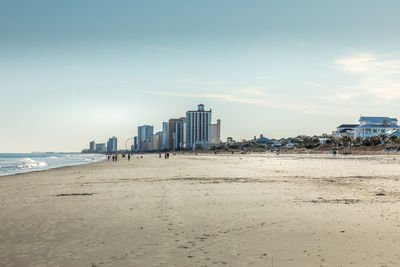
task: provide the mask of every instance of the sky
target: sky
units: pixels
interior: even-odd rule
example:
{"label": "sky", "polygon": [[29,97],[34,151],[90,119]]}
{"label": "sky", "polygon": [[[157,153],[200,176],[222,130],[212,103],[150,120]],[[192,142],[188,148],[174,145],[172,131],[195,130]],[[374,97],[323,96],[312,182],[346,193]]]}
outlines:
{"label": "sky", "polygon": [[89,141],[104,142],[113,135],[117,136],[120,149],[124,148],[125,140],[137,134],[137,126],[145,124],[152,125],[159,131],[164,120],[185,116],[185,111],[195,109],[200,102],[212,111],[212,120],[222,119],[222,138],[250,139],[261,134],[273,138],[330,133],[341,123],[357,123],[360,115],[400,117],[400,1],[394,0],[371,1],[367,0],[282,0],[270,1],[204,0],[200,1],[106,0],[24,0],[0,0],[0,152],[63,151],[78,151],[89,146]]}

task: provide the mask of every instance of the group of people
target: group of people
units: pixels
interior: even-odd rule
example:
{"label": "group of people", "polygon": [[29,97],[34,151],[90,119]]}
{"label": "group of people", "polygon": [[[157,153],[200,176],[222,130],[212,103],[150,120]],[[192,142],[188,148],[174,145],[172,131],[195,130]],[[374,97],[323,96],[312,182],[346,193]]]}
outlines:
{"label": "group of people", "polygon": [[[107,156],[108,162],[111,158],[113,162],[117,162],[118,160],[118,154],[111,154],[113,155],[109,155]],[[165,154],[164,152],[164,157],[165,159],[169,159],[170,154],[168,153],[170,152],[166,152]],[[127,157],[127,158],[129,162],[131,158],[131,154],[128,154]],[[162,158],[161,153],[159,153],[159,158]],[[125,158],[125,154],[122,154],[122,157]],[[143,158],[142,154],[140,157],[141,158]],[[139,158],[139,157],[140,156],[136,157]]]}
{"label": "group of people", "polygon": [[[112,159],[113,163],[114,162],[118,161],[118,154],[111,154],[113,155],[108,155],[107,158],[108,160]],[[130,154],[128,154],[127,157],[128,161],[130,161],[132,155]],[[122,154],[122,158],[124,158],[127,156],[124,154]],[[141,158],[143,158],[142,154],[140,157]],[[139,157],[140,156],[136,157],[139,158]]]}
{"label": "group of people", "polygon": [[109,156],[111,155],[108,155],[107,159],[110,160],[111,157],[113,162],[118,160],[118,154],[112,154],[114,155]]}

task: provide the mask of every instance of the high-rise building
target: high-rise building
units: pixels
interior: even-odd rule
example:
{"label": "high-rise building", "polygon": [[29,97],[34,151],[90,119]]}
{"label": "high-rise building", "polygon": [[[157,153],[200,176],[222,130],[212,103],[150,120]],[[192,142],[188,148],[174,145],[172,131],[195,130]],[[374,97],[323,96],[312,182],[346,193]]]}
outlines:
{"label": "high-rise building", "polygon": [[134,138],[133,149],[133,151],[136,152],[138,151],[138,138],[136,135]]}
{"label": "high-rise building", "polygon": [[156,134],[154,134],[153,137],[153,149],[154,151],[158,151],[159,149],[158,144],[159,140],[159,136]]}
{"label": "high-rise building", "polygon": [[117,138],[114,136],[110,138],[109,139],[107,143],[107,152],[117,152]]}
{"label": "high-rise building", "polygon": [[155,134],[154,133],[153,142],[153,147],[154,151],[158,151],[162,150],[162,143],[163,133],[164,132],[160,131]]}
{"label": "high-rise building", "polygon": [[163,122],[162,126],[163,130],[162,142],[162,146],[161,150],[168,150],[169,148],[169,122]]}
{"label": "high-rise building", "polygon": [[91,141],[89,146],[89,150],[91,151],[95,151],[96,149],[96,142],[95,141]]}
{"label": "high-rise building", "polygon": [[153,151],[153,126],[145,125],[138,127],[138,137],[137,141],[138,143],[138,151],[142,152]]}
{"label": "high-rise building", "polygon": [[211,124],[211,144],[216,145],[216,144],[220,144],[221,140],[220,138],[221,126],[221,121],[222,120],[218,119],[216,124]]}
{"label": "high-rise building", "polygon": [[221,140],[221,121],[219,118],[217,121],[217,142],[219,142],[220,144]]}
{"label": "high-rise building", "polygon": [[106,144],[104,143],[100,143],[96,144],[96,151],[99,152],[105,152],[107,151]]}
{"label": "high-rise building", "polygon": [[179,123],[181,119],[170,119],[169,122],[168,141],[169,139],[168,143],[169,149],[175,149],[175,145],[176,135],[175,130],[176,132],[176,125],[178,121]]}
{"label": "high-rise building", "polygon": [[211,143],[211,110],[206,111],[203,104],[199,104],[197,110],[193,111],[187,111],[186,113],[187,125],[186,129],[187,133],[187,147],[193,149],[200,147],[205,148],[209,148]]}
{"label": "high-rise building", "polygon": [[183,149],[186,147],[186,117],[182,117],[178,119],[170,119],[168,124],[169,124],[168,134],[169,140],[168,144],[170,149],[178,150]]}
{"label": "high-rise building", "polygon": [[187,122],[185,117],[181,117],[179,121],[176,122],[174,134],[174,149],[177,150],[185,149],[186,147],[186,128]]}

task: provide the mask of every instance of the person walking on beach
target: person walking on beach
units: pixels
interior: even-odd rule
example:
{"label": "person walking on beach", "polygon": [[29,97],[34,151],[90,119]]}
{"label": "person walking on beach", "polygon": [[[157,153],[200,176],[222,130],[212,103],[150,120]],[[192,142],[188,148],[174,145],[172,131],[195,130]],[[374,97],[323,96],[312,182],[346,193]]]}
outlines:
{"label": "person walking on beach", "polygon": [[128,161],[130,161],[131,156],[132,155],[128,154]]}
{"label": "person walking on beach", "polygon": [[118,158],[118,154],[116,154],[115,156],[115,160],[116,162]]}

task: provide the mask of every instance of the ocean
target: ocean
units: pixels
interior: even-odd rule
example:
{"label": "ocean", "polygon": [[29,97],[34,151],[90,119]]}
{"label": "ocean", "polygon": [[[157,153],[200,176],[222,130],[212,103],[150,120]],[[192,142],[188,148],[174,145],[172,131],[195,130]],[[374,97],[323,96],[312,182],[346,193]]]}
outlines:
{"label": "ocean", "polygon": [[105,155],[95,154],[65,153],[0,153],[0,176],[35,171],[50,169],[59,167],[75,165],[92,163],[102,161],[106,159]]}

